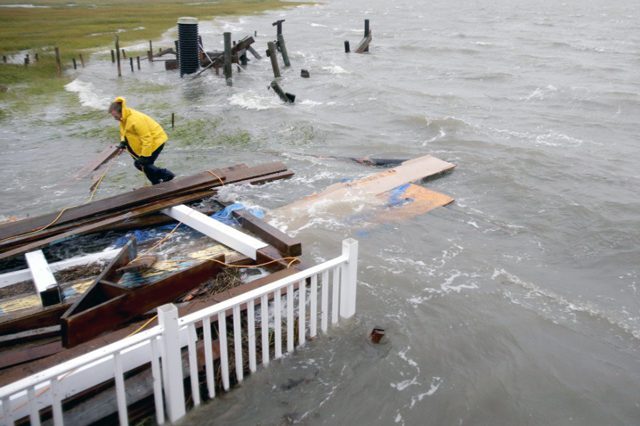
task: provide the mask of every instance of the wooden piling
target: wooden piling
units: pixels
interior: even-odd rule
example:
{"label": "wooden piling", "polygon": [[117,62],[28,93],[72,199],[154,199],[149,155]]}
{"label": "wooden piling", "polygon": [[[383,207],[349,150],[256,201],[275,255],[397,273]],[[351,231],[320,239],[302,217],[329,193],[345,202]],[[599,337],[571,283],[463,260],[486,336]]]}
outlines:
{"label": "wooden piling", "polygon": [[345,39],[344,44],[345,53],[349,53],[350,51],[350,44],[348,40],[346,40]]}
{"label": "wooden piling", "polygon": [[38,53],[35,53],[34,58],[35,62],[38,62],[39,60],[39,58]]}
{"label": "wooden piling", "polygon": [[55,52],[56,63],[57,69],[57,73],[58,77],[61,77],[62,72],[62,68],[61,64],[59,48],[57,47],[54,48]]}
{"label": "wooden piling", "polygon": [[113,49],[111,49],[111,57],[112,63],[115,63],[115,53]]}
{"label": "wooden piling", "polygon": [[289,93],[285,93],[275,80],[274,79],[271,83],[271,87],[278,95],[281,99],[282,100],[287,103],[293,103],[295,99],[295,95]]}
{"label": "wooden piling", "polygon": [[149,40],[149,51],[152,52],[153,52],[152,40]]}
{"label": "wooden piling", "polygon": [[74,70],[78,69],[77,68],[77,63],[75,58],[72,58],[72,61]]}
{"label": "wooden piling", "polygon": [[7,59],[6,55],[3,55],[2,59],[3,57],[3,63],[7,63]]}
{"label": "wooden piling", "polygon": [[116,54],[116,61],[117,65],[118,77],[121,77],[122,75],[121,70],[120,53],[119,42],[119,38],[116,34],[115,46]]}
{"label": "wooden piling", "polygon": [[85,66],[84,59],[83,60],[83,55],[81,54],[79,54],[79,57],[82,68],[86,67]]}
{"label": "wooden piling", "polygon": [[277,36],[278,44],[279,45],[285,67],[290,67],[290,63],[283,35],[282,34],[278,34]]}
{"label": "wooden piling", "polygon": [[[368,38],[368,37],[370,33],[369,23],[369,19],[365,19],[364,24],[364,38]],[[364,52],[368,52],[369,50],[369,48],[368,43],[364,51]]]}
{"label": "wooden piling", "polygon": [[140,57],[141,56],[137,56],[136,58],[137,64],[137,69],[140,70],[141,70]]}
{"label": "wooden piling", "polygon": [[124,48],[121,49],[122,54],[122,58],[125,59],[127,59],[126,53]]}
{"label": "wooden piling", "polygon": [[130,57],[129,59],[131,71],[132,73],[134,72],[134,68],[133,57]]}
{"label": "wooden piling", "polygon": [[24,59],[24,66],[26,67],[28,66],[30,62],[29,57],[29,55],[27,54]]}
{"label": "wooden piling", "polygon": [[175,125],[175,113],[172,113],[171,118],[171,128],[174,129]]}
{"label": "wooden piling", "polygon": [[147,53],[147,58],[149,62],[153,62],[153,55],[152,50],[148,50]]}
{"label": "wooden piling", "polygon": [[268,55],[270,58],[274,75],[275,78],[281,77],[277,59],[276,47],[274,42],[269,42],[267,43],[268,47]]}
{"label": "wooden piling", "polygon": [[232,71],[232,67],[231,63],[232,59],[231,54],[232,56],[231,50],[232,46],[231,39],[231,32],[225,32],[224,35],[224,76],[227,82],[227,85],[231,85]]}

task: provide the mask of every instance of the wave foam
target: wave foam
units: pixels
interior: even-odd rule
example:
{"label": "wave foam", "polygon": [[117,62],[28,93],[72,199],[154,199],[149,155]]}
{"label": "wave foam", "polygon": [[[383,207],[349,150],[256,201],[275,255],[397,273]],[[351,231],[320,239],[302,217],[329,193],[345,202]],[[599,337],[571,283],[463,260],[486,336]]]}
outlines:
{"label": "wave foam", "polygon": [[109,105],[110,97],[99,94],[95,87],[92,83],[83,81],[79,79],[76,79],[64,86],[66,91],[77,93],[81,104],[84,106],[105,111]]}

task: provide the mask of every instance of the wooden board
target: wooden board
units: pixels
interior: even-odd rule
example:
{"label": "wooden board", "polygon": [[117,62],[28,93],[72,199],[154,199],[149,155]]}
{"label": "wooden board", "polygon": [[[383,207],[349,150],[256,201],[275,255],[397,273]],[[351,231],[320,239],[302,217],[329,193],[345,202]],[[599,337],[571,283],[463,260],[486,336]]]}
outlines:
{"label": "wooden board", "polygon": [[404,184],[430,177],[452,170],[456,165],[428,155],[403,162],[400,166],[367,176],[350,182],[334,184],[322,191],[285,206],[272,211],[271,215],[292,227],[299,227],[306,223],[314,216],[334,215],[343,218],[368,208],[380,206],[381,202],[378,196]]}

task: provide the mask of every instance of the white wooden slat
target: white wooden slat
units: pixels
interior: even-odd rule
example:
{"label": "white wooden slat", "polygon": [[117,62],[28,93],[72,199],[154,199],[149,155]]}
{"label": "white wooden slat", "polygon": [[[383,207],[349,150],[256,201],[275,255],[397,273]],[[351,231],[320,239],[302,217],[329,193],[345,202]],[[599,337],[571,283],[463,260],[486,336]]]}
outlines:
{"label": "white wooden slat", "polygon": [[340,266],[332,268],[332,278],[333,276],[332,285],[332,295],[331,318],[331,324],[334,325],[338,323],[339,305],[339,276]]}
{"label": "white wooden slat", "polygon": [[115,387],[119,421],[121,426],[128,426],[128,418],[125,387],[124,380],[124,375],[121,357],[119,353],[114,353],[114,371]]}
{"label": "white wooden slat", "polygon": [[226,318],[225,311],[221,311],[223,312],[218,313],[218,331],[219,335],[220,355],[221,375],[222,377],[223,387],[225,391],[229,391],[229,371],[227,343]]}
{"label": "white wooden slat", "polygon": [[191,389],[193,402],[196,407],[200,405],[201,401],[199,383],[198,375],[197,354],[196,346],[197,336],[194,322],[188,325],[189,340],[188,343],[188,353],[190,377]]}
{"label": "white wooden slat", "polygon": [[62,400],[61,396],[60,385],[58,378],[52,378],[50,383],[52,404],[53,418],[54,426],[61,426],[64,424],[63,419],[63,414],[61,400]]}
{"label": "white wooden slat", "polygon": [[294,348],[294,300],[294,287],[291,283],[287,288],[287,352],[292,352]]}
{"label": "white wooden slat", "polygon": [[305,342],[306,326],[305,318],[306,320],[306,280],[301,280],[299,283],[298,293],[299,297],[298,306],[298,346],[302,346]]}
{"label": "white wooden slat", "polygon": [[14,423],[13,410],[10,399],[9,397],[6,397],[2,399],[2,403],[3,413],[4,424],[9,425],[13,425]]}
{"label": "white wooden slat", "polygon": [[318,279],[318,275],[314,274],[311,278],[310,291],[310,337],[312,338],[317,335],[317,308],[318,290],[317,283]]}
{"label": "white wooden slat", "polygon": [[248,329],[248,340],[249,362],[249,369],[253,374],[256,370],[256,352],[255,329],[255,307],[254,300],[250,300],[247,305]]}
{"label": "white wooden slat", "polygon": [[329,275],[328,271],[322,271],[321,296],[321,329],[323,333],[326,333],[328,328],[328,318],[329,314],[328,307],[328,301],[329,279]]}
{"label": "white wooden slat", "polygon": [[275,347],[275,351],[274,358],[277,359],[281,358],[282,354],[282,350],[281,321],[281,289],[276,289],[274,296],[274,325]]}
{"label": "white wooden slat", "polygon": [[29,414],[31,426],[40,426],[41,422],[39,412],[36,401],[35,391],[34,387],[30,387],[27,391],[28,397],[29,402],[30,414]]}
{"label": "white wooden slat", "polygon": [[214,399],[215,395],[214,368],[211,328],[210,317],[203,318],[203,332],[205,352],[205,370],[208,393],[210,399]]}
{"label": "white wooden slat", "polygon": [[240,311],[240,305],[233,306],[233,324],[234,330],[233,334],[234,344],[235,366],[236,378],[240,384],[243,380],[243,364],[242,341],[242,333]]}
{"label": "white wooden slat", "polygon": [[156,420],[159,425],[165,424],[165,419],[163,399],[162,388],[162,377],[160,369],[159,354],[158,341],[156,338],[152,338],[150,342],[151,350],[151,363],[154,394],[154,400],[156,416]]}
{"label": "white wooden slat", "polygon": [[39,293],[45,291],[51,287],[56,286],[57,282],[41,249],[36,251],[26,253],[25,256],[31,275],[37,290]]}
{"label": "white wooden slat", "polygon": [[261,298],[261,335],[262,357],[262,363],[265,367],[269,365],[269,331],[268,300],[267,295],[263,295]]}

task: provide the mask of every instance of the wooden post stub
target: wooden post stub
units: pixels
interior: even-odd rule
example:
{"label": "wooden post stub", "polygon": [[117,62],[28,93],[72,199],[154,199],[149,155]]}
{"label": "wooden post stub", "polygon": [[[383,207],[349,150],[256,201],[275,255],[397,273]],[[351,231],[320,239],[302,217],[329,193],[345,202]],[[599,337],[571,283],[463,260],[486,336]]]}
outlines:
{"label": "wooden post stub", "polygon": [[136,58],[137,64],[137,69],[140,70],[141,70],[140,57],[141,56],[137,56]]}
{"label": "wooden post stub", "polygon": [[171,128],[174,129],[175,125],[175,113],[172,113],[171,118]]}
{"label": "wooden post stub", "polygon": [[277,20],[277,21],[272,23],[272,26],[277,26],[277,35],[281,35],[282,33],[282,23],[286,21],[283,19],[281,20]]}
{"label": "wooden post stub", "polygon": [[113,49],[111,49],[111,57],[112,63],[115,63],[115,53]]}
{"label": "wooden post stub", "polygon": [[[369,23],[369,19],[365,19],[364,24],[364,37],[366,38],[369,36],[370,32]],[[365,47],[364,52],[368,52],[369,51],[369,47],[367,43],[366,49]]]}
{"label": "wooden post stub", "polygon": [[373,343],[378,344],[384,336],[385,335],[385,331],[383,328],[379,327],[374,327],[370,334],[370,338]]}
{"label": "wooden post stub", "polygon": [[350,51],[350,45],[349,41],[344,41],[344,43],[345,53],[349,53]]}
{"label": "wooden post stub", "polygon": [[149,51],[152,52],[153,50],[152,44],[152,40],[149,40]]}
{"label": "wooden post stub", "polygon": [[128,58],[131,60],[129,61],[130,63],[131,72],[133,73],[134,72],[134,68],[133,57]]}
{"label": "wooden post stub", "polygon": [[267,43],[268,47],[268,51],[267,53],[270,58],[274,75],[275,78],[279,78],[281,76],[278,64],[276,51],[276,47],[274,42],[269,42]]}
{"label": "wooden post stub", "polygon": [[127,59],[126,53],[124,48],[121,49],[123,59]]}
{"label": "wooden post stub", "polygon": [[224,76],[227,82],[227,85],[231,85],[232,71],[232,57],[231,48],[232,50],[231,33],[226,31],[223,36],[224,36]]}
{"label": "wooden post stub", "polygon": [[39,60],[38,52],[37,54],[36,52],[34,56],[35,62],[38,62]]}
{"label": "wooden post stub", "polygon": [[82,68],[86,67],[85,66],[84,60],[82,54],[79,54],[79,57]]}
{"label": "wooden post stub", "polygon": [[282,34],[278,34],[277,38],[280,49],[285,67],[290,67],[290,63],[283,35]]}
{"label": "wooden post stub", "polygon": [[26,68],[29,64],[29,59],[28,54],[27,56],[25,56],[24,61],[24,65]]}
{"label": "wooden post stub", "polygon": [[59,78],[61,75],[62,70],[60,56],[59,48],[57,47],[54,48],[55,52],[56,63],[57,69],[57,74]]}
{"label": "wooden post stub", "polygon": [[301,77],[304,78],[310,78],[310,74],[308,70],[302,69],[301,72]]}
{"label": "wooden post stub", "polygon": [[148,60],[149,62],[153,62],[153,55],[151,50],[148,50],[147,53]]}
{"label": "wooden post stub", "polygon": [[3,57],[3,63],[7,63],[7,59],[6,55],[3,55],[2,59]]}
{"label": "wooden post stub", "polygon": [[77,63],[75,58],[72,58],[72,61],[74,70],[78,69],[77,68]]}
{"label": "wooden post stub", "polygon": [[295,99],[295,95],[289,93],[285,93],[275,80],[274,79],[271,83],[271,87],[278,95],[284,102],[290,103],[294,103]]}
{"label": "wooden post stub", "polygon": [[122,76],[121,71],[120,52],[119,43],[119,38],[116,34],[115,47],[116,55],[116,59],[117,67],[118,77],[121,77]]}

